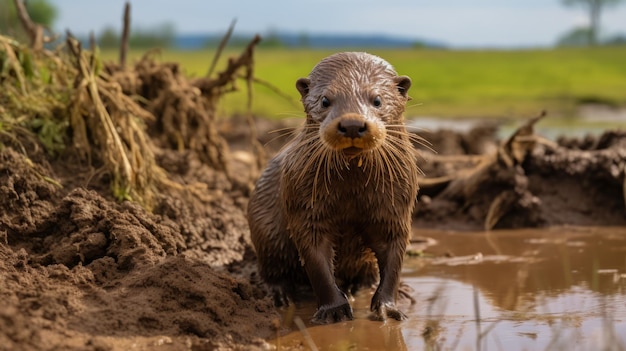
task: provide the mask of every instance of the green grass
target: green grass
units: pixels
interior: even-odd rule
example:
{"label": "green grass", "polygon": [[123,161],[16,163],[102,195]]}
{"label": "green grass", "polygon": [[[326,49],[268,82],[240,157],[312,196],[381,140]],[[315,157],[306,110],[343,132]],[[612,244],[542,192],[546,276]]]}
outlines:
{"label": "green grass", "polygon": [[[476,117],[528,117],[536,115],[545,108],[551,116],[575,117],[578,104],[585,102],[599,102],[614,105],[626,105],[626,47],[501,51],[403,50],[370,50],[394,65],[399,74],[411,76],[413,83],[410,93],[413,99],[408,103],[407,116]],[[261,85],[255,85],[253,109],[255,114],[273,118],[296,117],[303,115],[295,85],[297,79],[307,75],[316,63],[333,51],[310,50],[258,49],[256,55],[255,76],[277,87],[292,98],[287,100]],[[162,53],[163,60],[179,62],[188,76],[200,76],[206,74],[214,53],[210,50],[198,51],[179,51],[167,50]],[[222,103],[221,113],[226,115],[245,112],[246,95],[242,92],[228,95]],[[239,51],[232,50],[225,53],[218,68],[224,67],[224,57],[238,55]],[[116,59],[117,51],[104,51],[103,59]],[[131,61],[140,56],[142,52],[130,52]],[[242,80],[240,88],[246,87]]]}

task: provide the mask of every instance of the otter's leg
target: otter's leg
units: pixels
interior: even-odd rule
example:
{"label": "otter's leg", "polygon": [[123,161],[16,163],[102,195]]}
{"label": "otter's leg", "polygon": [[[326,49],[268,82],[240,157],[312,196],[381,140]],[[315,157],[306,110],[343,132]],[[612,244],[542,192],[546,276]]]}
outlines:
{"label": "otter's leg", "polygon": [[318,245],[301,246],[300,253],[301,258],[317,299],[317,304],[318,308],[313,317],[312,322],[320,324],[332,323],[347,319],[349,320],[353,319],[353,312],[345,294],[336,286],[333,270],[333,263],[334,251],[331,243],[327,240],[322,239],[318,241]]}
{"label": "otter's leg", "polygon": [[399,320],[404,320],[408,317],[398,309],[395,304],[403,258],[406,247],[406,241],[399,238],[395,238],[387,243],[380,242],[372,248],[377,258],[379,267],[380,279],[379,285],[372,299],[370,310],[374,313],[373,318],[384,321],[389,317]]}

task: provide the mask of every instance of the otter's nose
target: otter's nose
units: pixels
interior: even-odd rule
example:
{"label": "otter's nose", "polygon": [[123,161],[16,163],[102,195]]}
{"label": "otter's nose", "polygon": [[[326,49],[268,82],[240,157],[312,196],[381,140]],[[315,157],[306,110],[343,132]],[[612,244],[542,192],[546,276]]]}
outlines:
{"label": "otter's nose", "polygon": [[353,138],[360,138],[366,135],[367,131],[367,126],[364,120],[350,119],[345,119],[339,122],[337,129],[339,134],[345,137]]}

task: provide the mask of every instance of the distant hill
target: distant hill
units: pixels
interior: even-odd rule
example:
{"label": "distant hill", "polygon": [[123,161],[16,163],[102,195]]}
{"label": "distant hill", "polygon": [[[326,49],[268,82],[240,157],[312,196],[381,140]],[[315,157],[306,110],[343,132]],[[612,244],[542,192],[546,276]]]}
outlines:
{"label": "distant hill", "polygon": [[[420,47],[443,48],[446,46],[442,43],[428,40],[418,39],[413,39],[375,34],[368,35],[330,34],[306,34],[284,33],[270,33],[272,34],[261,35],[264,39],[260,45],[282,47],[303,47],[320,49],[325,48],[356,48],[360,47],[373,48],[409,48]],[[175,36],[173,46],[178,49],[187,50],[199,49],[205,47],[216,46],[222,38],[222,35],[208,34],[189,34]],[[233,36],[229,42],[229,46],[245,45],[253,36],[240,36]]]}

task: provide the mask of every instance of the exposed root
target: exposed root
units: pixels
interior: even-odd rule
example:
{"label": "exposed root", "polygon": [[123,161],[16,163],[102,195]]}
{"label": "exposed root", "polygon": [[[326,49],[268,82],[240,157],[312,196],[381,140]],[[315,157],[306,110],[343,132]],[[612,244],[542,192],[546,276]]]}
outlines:
{"label": "exposed root", "polygon": [[[96,153],[101,159],[105,166],[112,174],[112,187],[114,195],[120,200],[137,200],[146,205],[150,205],[154,190],[155,178],[163,172],[155,172],[156,168],[152,147],[146,137],[142,121],[152,119],[151,115],[137,105],[127,96],[123,94],[119,86],[106,81],[96,73],[98,62],[94,55],[83,51],[79,42],[68,36],[67,44],[76,61],[78,72],[75,82],[76,97],[71,107],[74,144],[83,155],[90,158],[94,151],[91,147],[92,142],[97,149]],[[94,108],[85,108],[85,104]]]}
{"label": "exposed root", "polygon": [[22,0],[13,0],[17,11],[18,17],[23,27],[26,31],[30,39],[31,43],[31,47],[34,51],[38,52],[42,51],[45,43],[52,42],[58,38],[44,35],[44,27],[41,25],[33,22],[30,17]]}
{"label": "exposed root", "polygon": [[458,173],[454,176],[439,177],[443,182],[435,182],[436,187],[440,188],[449,182],[448,186],[441,191],[441,196],[446,199],[463,202],[462,207],[467,209],[476,216],[482,216],[484,229],[489,230],[494,228],[505,215],[518,205],[521,199],[528,196],[528,183],[520,166],[535,147],[537,138],[533,133],[533,125],[546,116],[544,111],[538,117],[532,118],[514,132],[497,150],[494,154],[485,157],[474,167]]}
{"label": "exposed root", "polygon": [[[471,155],[449,156],[429,155],[427,159],[429,165],[438,164],[435,168],[445,171],[420,181],[420,195],[424,198],[418,206],[417,217],[434,214],[463,223],[473,223],[479,228],[489,230],[499,227],[511,228],[571,224],[588,225],[593,224],[618,225],[624,221],[623,215],[626,210],[626,137],[623,132],[607,132],[593,145],[571,147],[542,138],[534,133],[534,125],[546,116],[544,112],[537,117],[530,119],[511,134],[494,152],[478,156]],[[597,208],[605,208],[601,215],[586,216]]]}
{"label": "exposed root", "polygon": [[70,56],[46,50],[35,52],[6,37],[0,36],[0,81],[3,91],[0,101],[0,143],[16,146],[25,153],[35,150],[41,145],[52,155],[61,155],[67,146],[86,164],[102,168],[108,176],[113,194],[118,200],[134,200],[150,208],[157,188],[164,186],[190,190],[193,194],[201,194],[196,185],[181,185],[169,179],[165,171],[156,164],[155,153],[159,147],[193,151],[203,163],[229,176],[229,150],[226,142],[218,133],[215,121],[216,106],[222,94],[233,90],[240,69],[244,68],[249,81],[253,80],[253,47],[260,39],[256,38],[239,58],[230,60],[228,68],[214,79],[207,78],[191,81],[185,78],[176,64],[155,62],[149,53],[131,69],[124,69],[113,64],[103,67],[94,52],[83,50],[77,40],[68,35],[66,43]]}

